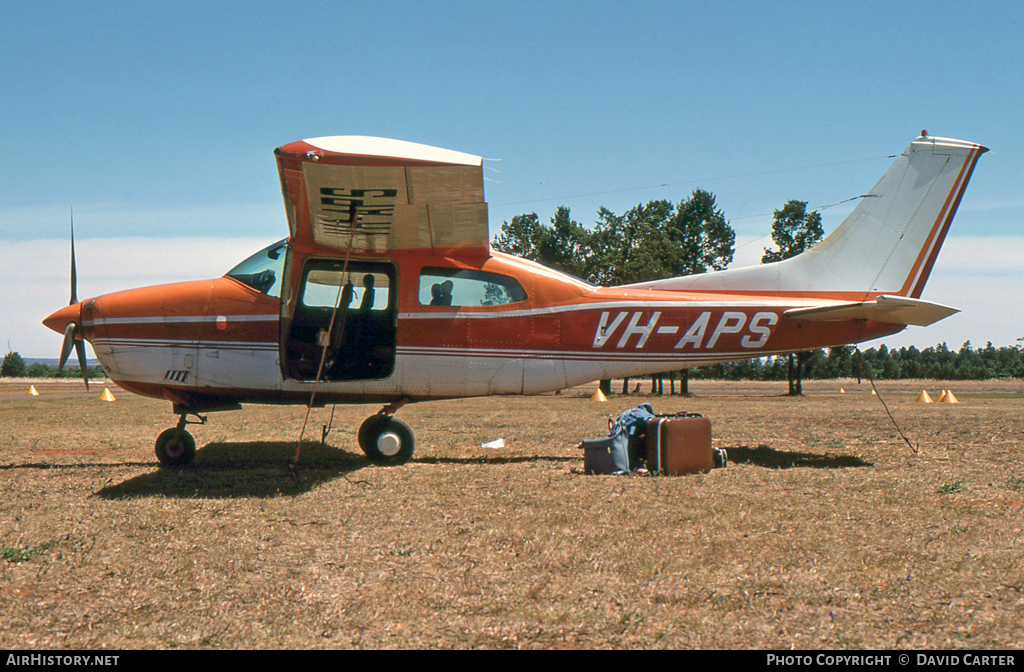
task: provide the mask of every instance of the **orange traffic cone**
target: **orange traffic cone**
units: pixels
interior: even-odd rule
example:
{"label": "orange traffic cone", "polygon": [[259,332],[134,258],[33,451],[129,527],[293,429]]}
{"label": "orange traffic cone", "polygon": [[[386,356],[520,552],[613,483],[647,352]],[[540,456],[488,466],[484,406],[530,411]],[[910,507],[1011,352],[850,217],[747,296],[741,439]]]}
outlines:
{"label": "orange traffic cone", "polygon": [[39,396],[39,392],[37,390],[34,386],[35,385],[30,385],[30,389],[28,393],[29,395],[34,396]]}
{"label": "orange traffic cone", "polygon": [[951,390],[946,392],[944,403],[948,403],[953,404],[960,403]]}
{"label": "orange traffic cone", "polygon": [[595,392],[590,398],[591,401],[604,402],[609,401],[599,387]]}
{"label": "orange traffic cone", "polygon": [[105,388],[99,399],[110,402],[117,400],[112,394],[109,389],[110,388]]}
{"label": "orange traffic cone", "polygon": [[842,394],[844,394],[846,393],[844,388],[840,388],[839,392]]}
{"label": "orange traffic cone", "polygon": [[922,392],[917,396],[916,402],[923,403],[933,403],[933,401],[926,391],[922,389]]}

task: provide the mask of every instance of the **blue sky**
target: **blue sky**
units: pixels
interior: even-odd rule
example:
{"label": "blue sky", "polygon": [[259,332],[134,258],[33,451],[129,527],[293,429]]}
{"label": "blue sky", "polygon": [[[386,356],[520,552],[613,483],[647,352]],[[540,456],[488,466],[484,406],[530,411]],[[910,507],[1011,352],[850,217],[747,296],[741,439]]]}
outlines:
{"label": "blue sky", "polygon": [[[599,205],[620,212],[651,198],[683,199],[697,186],[713,191],[743,244],[736,261],[755,260],[767,244],[772,210],[794,197],[819,207],[865,193],[920,130],[980,142],[994,150],[982,158],[924,298],[965,308],[965,312],[927,329],[911,329],[886,343],[928,346],[942,341],[1011,344],[1024,333],[1016,288],[1021,287],[1024,148],[1018,127],[1024,102],[1024,3],[636,2],[255,2],[233,3],[2,2],[0,15],[0,338],[27,356],[54,356],[61,338],[39,326],[39,319],[67,302],[67,219],[72,205],[79,239],[80,296],[147,284],[218,275],[265,242],[287,235],[272,149],[300,138],[346,134],[394,137],[499,159],[486,174],[492,233],[515,214],[536,211],[545,221],[561,203],[581,222],[592,223]],[[853,206],[823,210],[826,231],[835,227]]]}

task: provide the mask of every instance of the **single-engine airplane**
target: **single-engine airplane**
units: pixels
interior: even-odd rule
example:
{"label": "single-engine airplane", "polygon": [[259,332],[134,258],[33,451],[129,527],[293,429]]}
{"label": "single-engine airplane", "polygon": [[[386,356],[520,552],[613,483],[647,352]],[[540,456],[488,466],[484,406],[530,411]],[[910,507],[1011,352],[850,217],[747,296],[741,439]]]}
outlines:
{"label": "single-engine airplane", "polygon": [[481,157],[397,140],[357,136],[320,137],[287,144],[275,150],[290,235],[246,259],[221,278],[128,290],[78,301],[72,241],[72,304],[45,318],[44,325],[65,336],[60,366],[75,345],[84,374],[83,338],[90,342],[108,377],[130,392],[170,401],[179,423],[159,436],[155,451],[163,467],[191,464],[196,442],[185,429],[189,416],[256,403],[328,404],[369,403],[385,405],[360,426],[357,440],[369,459],[380,464],[402,464],[414,454],[414,432],[394,414],[407,402],[489,395],[542,393],[591,381],[859,342],[897,333],[909,325],[928,325],[959,311],[920,298],[983,145],[923,134],[908,147],[839,227],[811,249],[786,261],[616,287],[598,287],[527,260],[490,250]]}

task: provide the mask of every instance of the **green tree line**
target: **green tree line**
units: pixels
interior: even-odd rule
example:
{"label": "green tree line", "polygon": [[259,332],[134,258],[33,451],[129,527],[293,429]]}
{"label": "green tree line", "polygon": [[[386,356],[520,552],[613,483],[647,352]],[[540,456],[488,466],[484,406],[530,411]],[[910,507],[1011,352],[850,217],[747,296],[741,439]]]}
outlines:
{"label": "green tree line", "polygon": [[[952,380],[1024,379],[1024,352],[1020,345],[995,347],[990,342],[984,347],[974,347],[969,340],[958,350],[952,350],[944,343],[921,350],[913,346],[891,349],[883,344],[857,352],[852,345],[809,351],[803,376],[810,379],[869,378],[880,380],[921,379]],[[785,357],[766,357],[692,369],[689,376],[693,379],[760,380],[787,380],[787,363]]]}
{"label": "green tree line", "polygon": [[[879,380],[920,379],[957,380],[1024,379],[1024,349],[1021,345],[996,347],[990,342],[983,347],[974,347],[969,340],[958,350],[952,350],[944,343],[920,350],[913,346],[891,349],[883,344],[857,352],[853,345],[808,351],[804,376],[809,379],[872,378]],[[779,381],[788,379],[788,363],[785,355],[732,362],[690,369],[687,374],[693,380],[754,380]],[[17,351],[4,356],[0,371],[2,377],[63,378],[80,378],[77,368],[67,367],[61,372],[55,367],[39,363],[26,365]],[[101,367],[96,366],[89,369],[90,378],[101,378],[105,375]],[[674,374],[664,374],[670,380]]]}
{"label": "green tree line", "polygon": [[[6,354],[0,364],[0,377],[13,378],[27,377],[32,378],[81,378],[81,372],[76,362],[74,366],[67,366],[61,371],[56,367],[41,363],[35,363],[27,364],[18,352],[14,351]],[[102,368],[98,366],[88,368],[89,378],[104,378],[105,374]]]}

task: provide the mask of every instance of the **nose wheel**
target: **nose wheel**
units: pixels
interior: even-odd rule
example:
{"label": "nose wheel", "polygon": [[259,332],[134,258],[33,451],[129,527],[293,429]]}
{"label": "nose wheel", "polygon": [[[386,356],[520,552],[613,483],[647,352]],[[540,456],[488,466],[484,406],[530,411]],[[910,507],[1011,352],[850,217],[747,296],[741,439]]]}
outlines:
{"label": "nose wheel", "polygon": [[155,451],[162,467],[171,468],[186,466],[192,464],[195,456],[196,448],[195,440],[189,432],[175,428],[170,428],[160,434],[155,445]]}
{"label": "nose wheel", "polygon": [[156,440],[155,449],[156,455],[162,467],[167,468],[175,468],[187,466],[193,463],[196,452],[196,445],[194,437],[184,429],[186,424],[205,424],[205,417],[197,415],[199,422],[188,423],[187,419],[188,413],[182,414],[176,427],[168,429],[161,433]]}
{"label": "nose wheel", "polygon": [[400,465],[412,458],[415,442],[413,432],[407,424],[393,416],[381,413],[370,417],[362,423],[358,433],[358,440],[360,447],[370,461],[376,464],[385,466]]}

